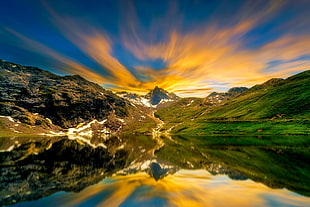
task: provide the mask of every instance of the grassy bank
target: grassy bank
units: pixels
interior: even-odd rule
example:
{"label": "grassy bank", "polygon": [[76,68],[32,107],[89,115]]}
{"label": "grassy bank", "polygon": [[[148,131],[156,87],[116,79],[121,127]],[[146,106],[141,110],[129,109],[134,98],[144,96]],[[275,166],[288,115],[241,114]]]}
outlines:
{"label": "grassy bank", "polygon": [[173,127],[170,132],[174,134],[187,135],[231,135],[294,135],[310,135],[310,120],[262,120],[240,121],[234,120],[226,121],[209,121],[196,121],[194,122],[188,121],[181,123],[168,123],[165,129]]}

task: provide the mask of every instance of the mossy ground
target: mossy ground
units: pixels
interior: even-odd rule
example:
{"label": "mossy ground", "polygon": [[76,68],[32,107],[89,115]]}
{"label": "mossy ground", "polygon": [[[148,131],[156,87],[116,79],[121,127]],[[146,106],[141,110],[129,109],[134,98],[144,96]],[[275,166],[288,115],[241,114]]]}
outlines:
{"label": "mossy ground", "polygon": [[[230,135],[228,136],[235,135],[310,135],[310,120],[263,120],[241,121],[235,120],[233,121],[212,121],[186,122],[178,124],[172,129],[172,133],[178,134],[191,135]],[[174,124],[171,122],[170,126]]]}

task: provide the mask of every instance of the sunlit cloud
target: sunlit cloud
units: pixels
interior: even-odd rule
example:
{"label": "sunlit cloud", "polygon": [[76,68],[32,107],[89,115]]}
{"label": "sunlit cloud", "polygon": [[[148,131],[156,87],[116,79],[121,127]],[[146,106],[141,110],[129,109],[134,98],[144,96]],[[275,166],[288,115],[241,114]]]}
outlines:
{"label": "sunlit cloud", "polygon": [[37,53],[35,54],[43,55],[47,58],[51,58],[55,61],[59,62],[60,63],[59,68],[54,68],[55,71],[62,72],[66,71],[64,72],[71,74],[77,74],[81,75],[86,78],[94,81],[98,83],[103,83],[107,80],[105,78],[99,75],[95,72],[91,70],[91,69],[72,59],[63,55],[43,44],[39,42],[29,38],[9,28],[6,28],[7,32],[8,32],[17,37],[24,42],[18,46],[30,52]]}
{"label": "sunlit cloud", "polygon": [[[175,92],[191,94],[191,91],[185,92],[183,88],[191,88],[197,84],[205,83],[206,86],[209,81],[221,83],[228,83],[227,86],[241,85],[250,86],[267,80],[273,77],[282,77],[294,72],[299,71],[306,70],[309,65],[309,60],[305,61],[296,67],[285,68],[285,65],[280,65],[267,71],[264,71],[270,61],[277,60],[293,61],[297,58],[309,54],[309,37],[296,37],[282,36],[275,40],[267,44],[255,49],[247,49],[242,40],[243,35],[250,31],[262,21],[272,15],[281,5],[281,1],[274,1],[262,12],[257,12],[250,16],[251,8],[247,7],[247,12],[242,10],[235,15],[239,18],[238,23],[222,29],[219,25],[214,24],[204,25],[196,30],[182,34],[174,30],[168,30],[169,38],[166,40],[151,44],[141,41],[143,38],[136,37],[138,32],[134,30],[132,39],[126,35],[123,36],[124,45],[137,57],[141,59],[152,59],[161,58],[167,63],[168,67],[160,71],[146,70],[140,70],[144,75],[152,77],[153,80],[169,80],[166,87]],[[155,83],[159,85],[162,83]]]}
{"label": "sunlit cloud", "polygon": [[[210,89],[220,91],[236,86],[244,86],[249,87],[275,77],[286,77],[292,74],[309,69],[310,45],[309,30],[303,29],[310,25],[308,20],[309,14],[301,12],[280,22],[267,30],[274,36],[268,37],[262,33],[253,34],[257,28],[264,27],[284,13],[290,6],[291,1],[279,0],[269,1],[246,1],[231,12],[231,16],[223,14],[224,4],[219,4],[205,20],[189,26],[184,12],[178,1],[170,1],[159,15],[152,16],[152,9],[145,7],[150,14],[145,14],[150,20],[146,23],[139,13],[138,4],[134,1],[123,1],[119,4],[121,16],[118,22],[118,32],[113,34],[99,23],[95,23],[69,13],[65,13],[46,1],[41,2],[49,17],[48,20],[66,40],[72,44],[86,57],[100,66],[96,70],[69,55],[64,55],[61,51],[57,51],[51,47],[20,33],[16,30],[8,29],[11,34],[23,42],[20,47],[38,54],[43,54],[50,57],[58,62],[63,73],[77,73],[92,81],[96,82],[115,91],[128,91],[138,93],[145,93],[156,86],[160,87],[181,96],[206,96],[210,93]],[[158,68],[153,65],[142,65],[147,61],[154,61],[159,60],[163,62],[163,68]],[[301,1],[304,5],[307,1]]]}
{"label": "sunlit cloud", "polygon": [[83,22],[79,22],[72,18],[65,15],[59,14],[55,11],[46,3],[44,3],[45,7],[49,11],[53,18],[53,22],[62,33],[66,37],[74,44],[84,53],[90,58],[94,60],[102,66],[106,70],[112,75],[107,83],[115,85],[121,88],[127,87],[132,88],[139,88],[139,82],[126,67],[121,64],[118,60],[111,55],[112,50],[111,41],[107,34],[102,29],[101,31],[93,26],[89,24]]}

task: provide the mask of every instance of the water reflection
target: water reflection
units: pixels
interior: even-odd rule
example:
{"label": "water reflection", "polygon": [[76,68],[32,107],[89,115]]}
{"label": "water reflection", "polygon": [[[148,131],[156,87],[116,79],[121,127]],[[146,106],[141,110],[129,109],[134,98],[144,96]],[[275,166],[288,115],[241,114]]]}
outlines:
{"label": "water reflection", "polygon": [[[234,179],[244,179],[248,178],[257,182],[260,182],[272,188],[286,188],[290,190],[306,196],[310,196],[310,167],[309,163],[310,157],[310,137],[300,136],[269,136],[258,139],[255,137],[229,137],[174,137],[174,141],[170,142],[168,138],[164,140],[166,144],[157,154],[159,158],[167,160],[176,164],[186,169],[206,169],[214,175],[221,174],[225,174]],[[171,156],[175,154],[178,156]]]}
{"label": "water reflection", "polygon": [[124,176],[117,176],[110,178],[104,180],[100,183],[85,189],[79,193],[64,193],[49,197],[42,201],[25,203],[21,206],[119,206],[201,206],[308,206],[310,202],[309,198],[297,195],[286,190],[272,190],[264,185],[249,180],[241,181],[234,181],[223,175],[217,176],[213,176],[205,170],[181,170],[174,174],[168,176],[161,180],[156,181],[147,174],[141,173]]}
{"label": "water reflection", "polygon": [[266,137],[258,139],[250,137],[160,137],[161,149],[157,141],[147,136],[124,136],[106,138],[99,141],[94,137],[87,141],[77,138],[57,137],[51,138],[43,137],[22,137],[0,138],[0,204],[5,205],[17,203],[17,206],[154,206],[271,206],[277,205],[284,206],[310,206],[310,193],[309,139],[302,137]]}

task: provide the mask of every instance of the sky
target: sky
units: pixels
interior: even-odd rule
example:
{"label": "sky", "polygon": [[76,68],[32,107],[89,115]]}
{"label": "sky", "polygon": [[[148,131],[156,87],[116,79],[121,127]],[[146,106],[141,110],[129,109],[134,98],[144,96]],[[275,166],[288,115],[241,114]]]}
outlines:
{"label": "sky", "polygon": [[0,5],[0,59],[21,64],[35,66],[62,75],[79,74],[85,78],[113,91],[127,91],[142,94],[157,86],[184,97],[191,96],[205,97],[212,91],[225,91],[232,87],[243,86],[250,87],[276,77],[284,78],[302,71],[309,70],[310,60],[310,0],[181,0],[177,1],[171,0],[65,0],[1,0]]}

